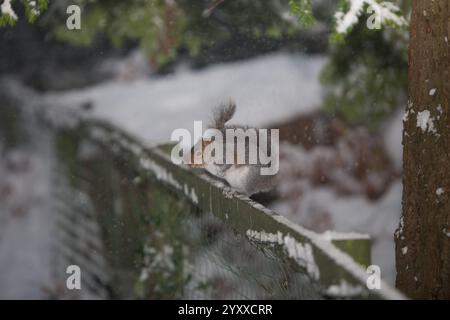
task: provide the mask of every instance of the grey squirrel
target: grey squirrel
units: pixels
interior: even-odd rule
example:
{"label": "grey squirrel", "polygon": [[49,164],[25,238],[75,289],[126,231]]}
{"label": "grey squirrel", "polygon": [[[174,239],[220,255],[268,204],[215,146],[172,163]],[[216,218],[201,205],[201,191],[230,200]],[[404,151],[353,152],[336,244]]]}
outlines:
{"label": "grey squirrel", "polygon": [[[191,159],[194,159],[194,155],[201,145],[202,155],[202,159],[201,163],[192,165],[194,167],[198,167],[203,168],[213,175],[224,180],[235,190],[241,193],[249,196],[256,193],[268,191],[274,187],[276,182],[276,175],[265,175],[261,174],[261,168],[268,167],[275,164],[278,169],[278,154],[270,154],[271,161],[270,164],[262,164],[259,160],[254,164],[250,164],[249,161],[242,164],[238,163],[237,158],[237,150],[235,149],[233,163],[225,163],[226,153],[226,145],[232,143],[236,149],[234,137],[232,142],[225,140],[222,146],[224,160],[220,165],[212,158],[208,158],[208,153],[203,153],[210,143],[215,143],[215,141],[203,138],[191,149]],[[226,124],[234,115],[236,111],[236,105],[232,100],[227,104],[223,104],[213,112],[214,118],[212,124],[209,128],[216,129],[220,131],[224,137],[226,137],[226,130],[231,129],[254,130],[258,138],[260,129],[245,126],[231,125]],[[250,148],[255,147],[257,151],[260,146],[257,142],[254,146],[249,138],[245,144],[245,159],[250,159]],[[266,141],[273,143],[269,134]]]}

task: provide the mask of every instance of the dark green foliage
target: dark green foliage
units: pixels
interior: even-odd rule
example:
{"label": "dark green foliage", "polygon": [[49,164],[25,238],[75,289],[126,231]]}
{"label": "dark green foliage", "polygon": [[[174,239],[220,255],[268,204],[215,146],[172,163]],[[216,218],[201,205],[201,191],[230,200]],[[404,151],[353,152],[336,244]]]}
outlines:
{"label": "dark green foliage", "polygon": [[[36,0],[34,1],[23,0],[19,1],[12,1],[11,4],[12,7],[15,8],[18,2],[23,8],[25,12],[26,18],[29,23],[34,23],[37,19],[43,12],[47,10],[48,4],[48,0]],[[17,20],[21,18],[16,16],[18,15],[13,16],[8,14],[3,14],[0,10],[0,27],[8,25],[12,26],[16,24]],[[1,2],[2,5],[4,3],[3,0]]]}
{"label": "dark green foliage", "polygon": [[299,22],[303,25],[307,27],[312,26],[315,22],[315,21],[312,10],[312,0],[289,0],[289,5],[291,12],[295,15],[299,17]]}
{"label": "dark green foliage", "polygon": [[[56,37],[79,45],[90,45],[98,33],[105,33],[115,45],[120,46],[125,41],[136,41],[144,48],[155,64],[159,65],[174,58],[179,50],[186,49],[193,57],[202,50],[236,38],[257,39],[261,38],[276,39],[295,34],[301,27],[282,17],[289,12],[288,0],[260,1],[237,0],[214,1],[206,0],[198,1],[180,0],[175,2],[160,0],[144,0],[122,1],[103,0],[93,1],[80,0],[76,2],[81,6],[82,16],[82,25],[81,30],[69,30],[59,21],[48,21]],[[64,6],[60,5],[60,10],[64,10]]]}
{"label": "dark green foliage", "polygon": [[393,30],[370,30],[360,23],[347,36],[345,42],[336,43],[331,49],[329,62],[322,73],[322,82],[326,85],[328,90],[324,103],[325,109],[331,112],[340,114],[351,123],[363,123],[375,127],[395,110],[405,102],[407,79],[407,40],[404,32]]}

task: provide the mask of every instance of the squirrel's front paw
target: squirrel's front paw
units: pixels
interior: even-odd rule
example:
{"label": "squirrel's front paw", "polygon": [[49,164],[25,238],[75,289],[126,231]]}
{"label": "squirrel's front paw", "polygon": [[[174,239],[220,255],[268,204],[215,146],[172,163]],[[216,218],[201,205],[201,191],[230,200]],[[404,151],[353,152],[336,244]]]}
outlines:
{"label": "squirrel's front paw", "polygon": [[233,198],[236,194],[237,196],[237,191],[236,191],[230,187],[225,187],[222,192],[225,197],[229,199]]}

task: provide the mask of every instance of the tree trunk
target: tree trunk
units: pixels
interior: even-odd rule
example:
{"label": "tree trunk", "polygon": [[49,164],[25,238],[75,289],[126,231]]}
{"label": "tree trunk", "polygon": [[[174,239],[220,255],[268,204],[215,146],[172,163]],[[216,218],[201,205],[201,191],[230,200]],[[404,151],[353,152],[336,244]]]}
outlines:
{"label": "tree trunk", "polygon": [[405,116],[403,139],[404,150],[403,161],[403,210],[399,228],[396,233],[397,287],[411,298],[440,299],[450,299],[450,118],[450,45],[450,0],[413,0],[413,5],[411,21],[409,59],[409,101]]}

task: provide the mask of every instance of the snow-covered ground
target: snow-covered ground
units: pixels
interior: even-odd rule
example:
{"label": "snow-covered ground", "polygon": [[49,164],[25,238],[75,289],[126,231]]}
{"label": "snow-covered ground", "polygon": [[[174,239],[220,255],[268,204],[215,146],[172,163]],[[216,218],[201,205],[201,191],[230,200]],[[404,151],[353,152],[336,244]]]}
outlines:
{"label": "snow-covered ground", "polygon": [[51,189],[51,167],[48,154],[48,146],[41,142],[39,151],[27,149],[16,149],[9,152],[0,164],[0,299],[39,299],[48,297],[53,281],[52,250],[55,244],[53,220],[52,216]]}
{"label": "snow-covered ground", "polygon": [[322,56],[306,56],[277,53],[241,62],[218,64],[198,71],[194,71],[180,67],[176,73],[162,77],[156,77],[126,81],[118,79],[85,89],[47,95],[50,102],[62,102],[61,105],[70,105],[75,106],[90,100],[94,105],[93,116],[108,120],[120,126],[149,143],[164,143],[169,141],[173,130],[179,128],[193,129],[193,120],[202,120],[207,125],[211,119],[213,108],[232,99],[237,103],[238,109],[233,121],[244,124],[262,126],[268,123],[287,119],[294,114],[311,111],[318,108],[321,100],[321,88],[318,77],[326,59]]}

